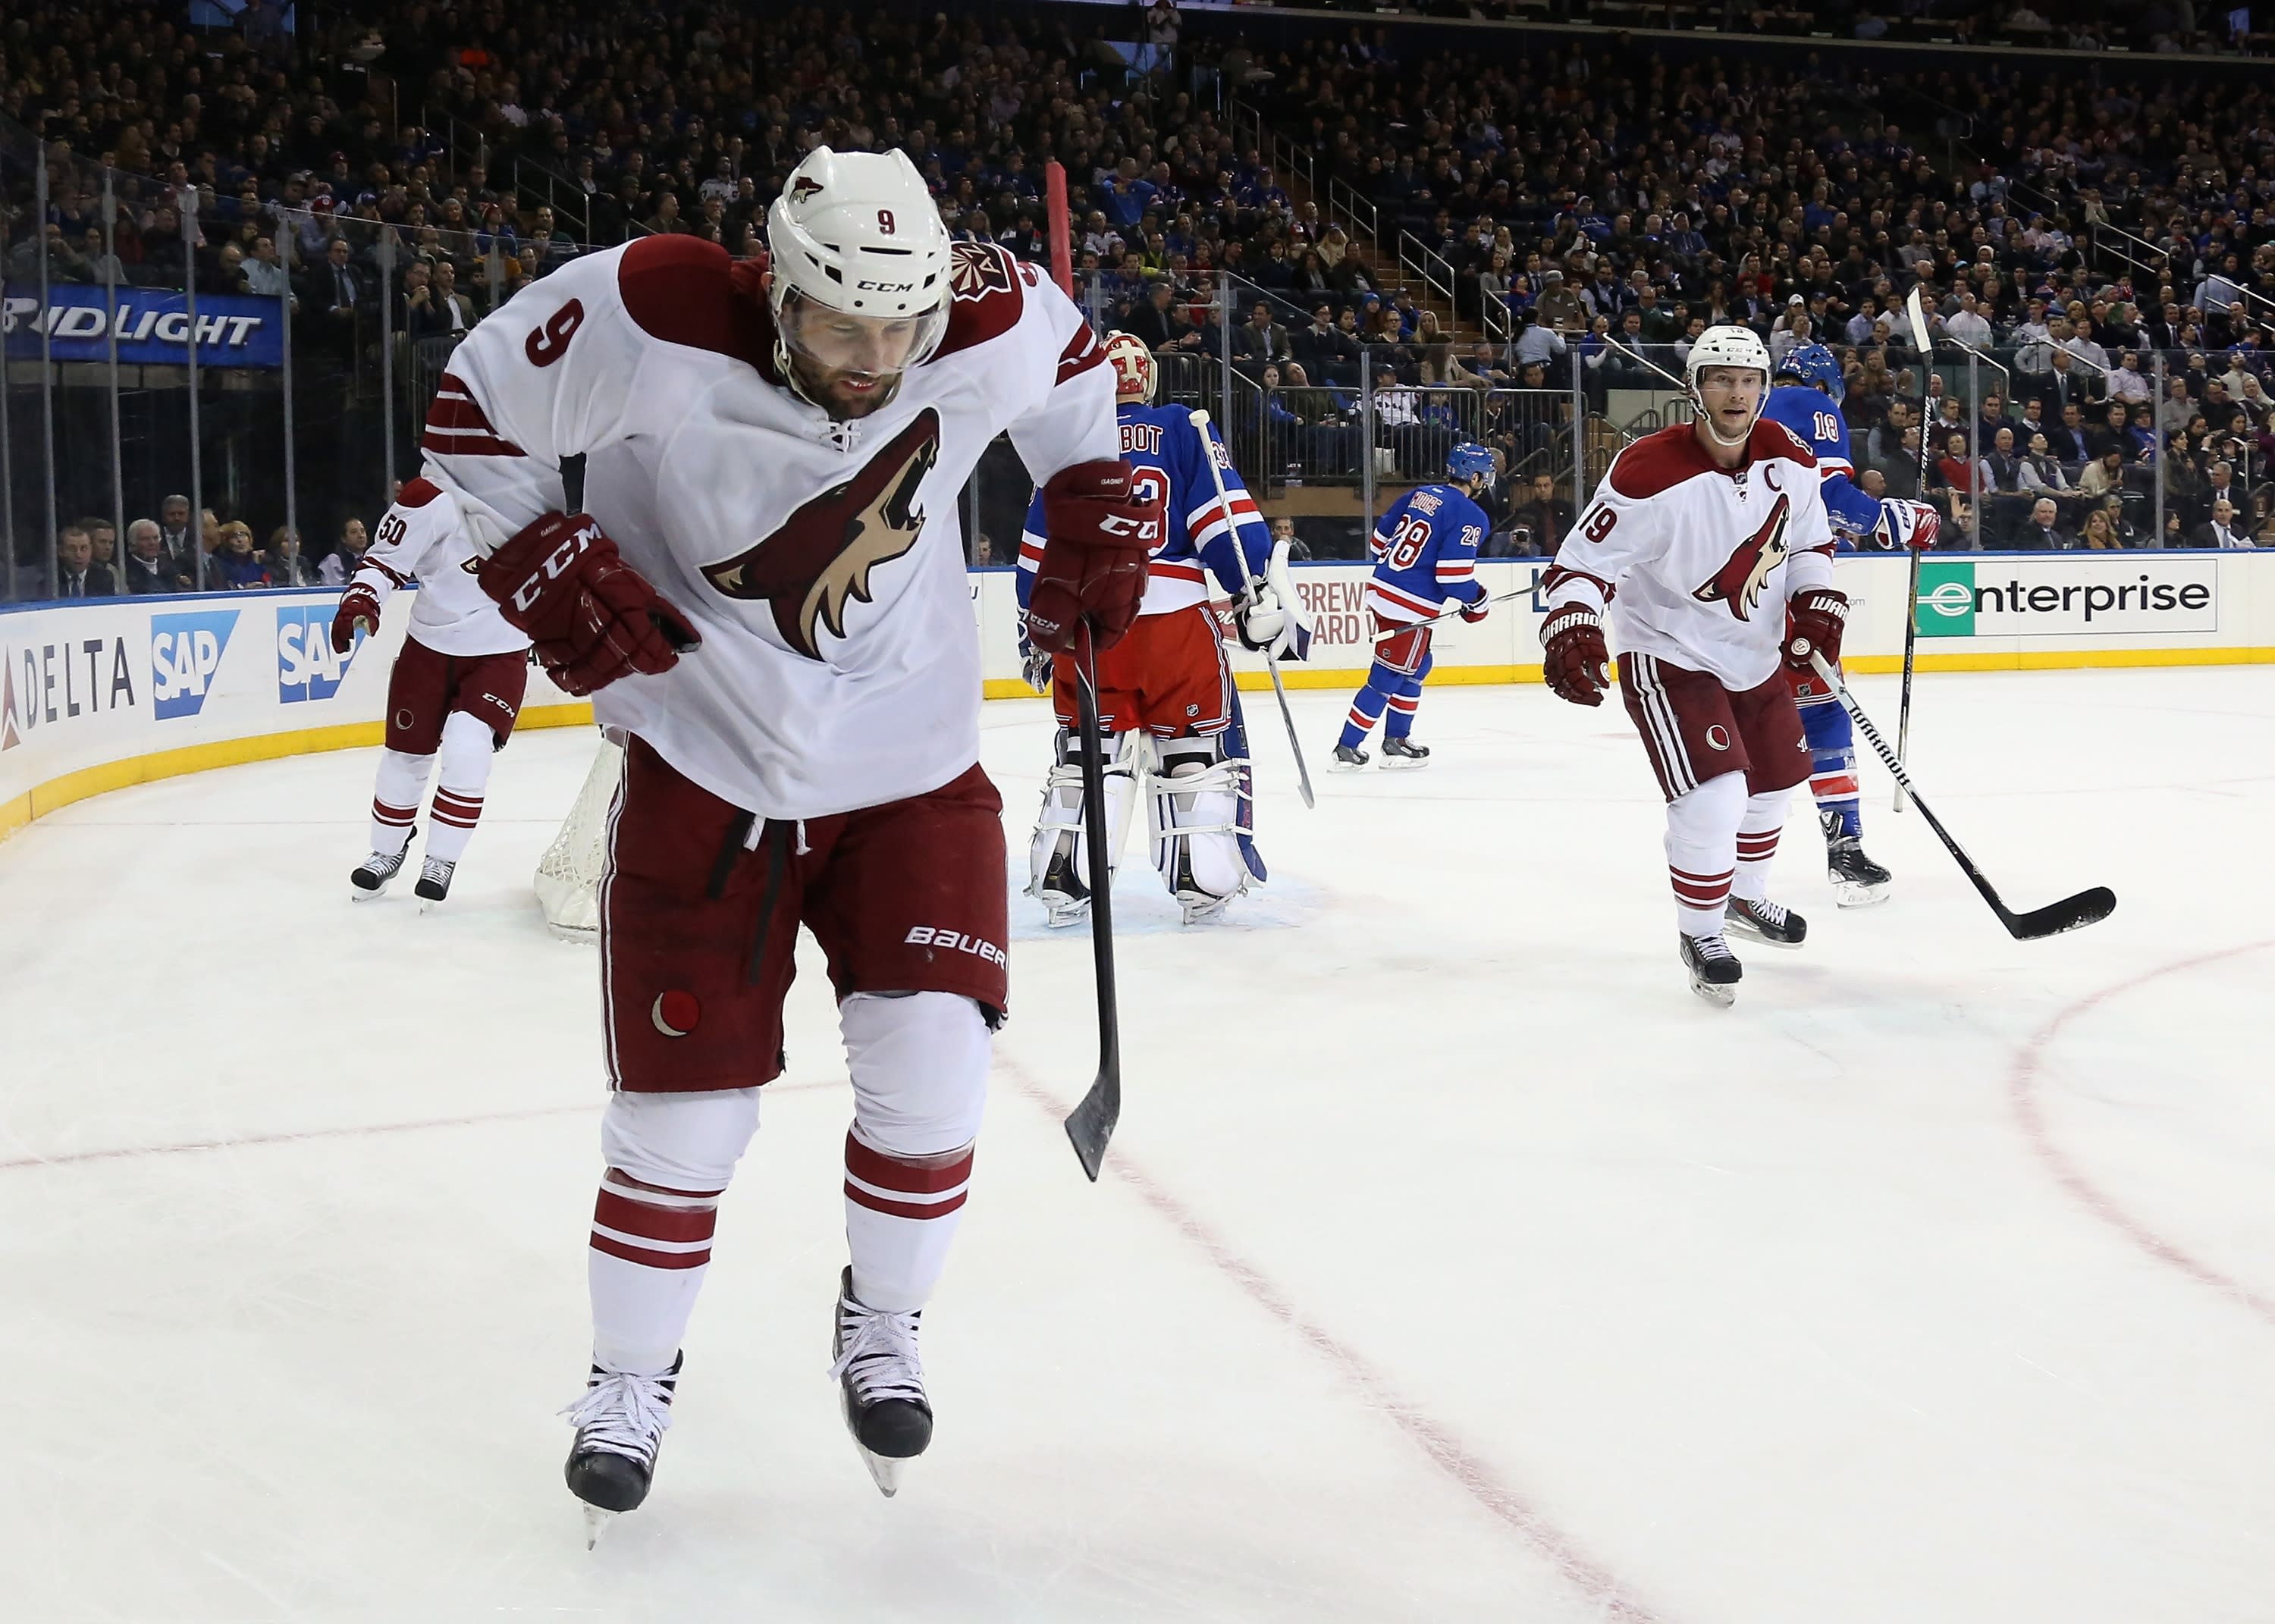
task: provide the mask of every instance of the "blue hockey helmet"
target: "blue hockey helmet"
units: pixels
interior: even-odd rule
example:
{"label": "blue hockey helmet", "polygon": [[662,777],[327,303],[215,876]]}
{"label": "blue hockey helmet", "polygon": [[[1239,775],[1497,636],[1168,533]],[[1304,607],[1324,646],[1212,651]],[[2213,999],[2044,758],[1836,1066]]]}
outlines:
{"label": "blue hockey helmet", "polygon": [[1455,480],[1465,482],[1472,479],[1490,479],[1495,472],[1494,456],[1488,448],[1473,442],[1462,442],[1452,447],[1447,457],[1447,470]]}
{"label": "blue hockey helmet", "polygon": [[1845,397],[1845,379],[1842,367],[1831,351],[1822,344],[1811,343],[1795,345],[1777,366],[1774,375],[1779,379],[1792,379],[1803,384],[1820,388],[1837,404]]}

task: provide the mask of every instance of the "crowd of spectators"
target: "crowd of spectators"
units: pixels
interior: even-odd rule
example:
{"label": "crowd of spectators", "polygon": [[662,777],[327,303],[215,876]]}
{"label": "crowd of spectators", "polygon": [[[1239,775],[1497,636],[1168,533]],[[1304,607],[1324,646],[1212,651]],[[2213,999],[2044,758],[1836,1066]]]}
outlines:
{"label": "crowd of spectators", "polygon": [[[126,523],[124,552],[113,519],[94,515],[66,522],[57,535],[54,555],[55,596],[73,599],[345,585],[368,545],[367,529],[361,519],[349,518],[320,557],[309,555],[293,529],[279,525],[261,541],[243,520],[224,521],[211,509],[203,510],[194,534],[190,525],[191,498],[176,493],[162,498],[157,517],[140,517]],[[44,575],[28,583],[34,596],[47,596]]]}
{"label": "crowd of spectators", "polygon": [[[0,109],[59,181],[38,220],[19,162],[1,176],[11,277],[44,233],[55,277],[178,283],[185,188],[200,288],[294,298],[297,336],[314,353],[367,354],[382,300],[400,344],[439,345],[578,253],[646,232],[690,232],[744,255],[762,252],[763,210],[811,146],[903,147],[933,185],[952,233],[1045,257],[1044,166],[1056,159],[1069,177],[1076,262],[1103,321],[1141,334],[1188,386],[1227,351],[1248,382],[1251,442],[1296,470],[1423,478],[1456,435],[1485,438],[1503,452],[1502,543],[1553,546],[1553,525],[1517,525],[1535,472],[1570,477],[1568,383],[1576,355],[1593,412],[1614,389],[1656,386],[1630,351],[1674,364],[1704,324],[1748,321],[1782,347],[1803,337],[1837,346],[1851,380],[1846,411],[1865,465],[2003,535],[2032,528],[2047,467],[2060,533],[2085,534],[2093,496],[2125,495],[2160,465],[2184,536],[2211,525],[2221,464],[2241,479],[2234,525],[2264,530],[2275,263],[2275,103],[2256,80],[2160,72],[2154,57],[1870,73],[1757,54],[1667,58],[1613,37],[1467,35],[1458,54],[1390,26],[1323,24],[1283,51],[1183,30],[1168,0],[1103,16],[813,7],[770,12],[563,0],[523,16],[400,0],[306,16],[293,35],[272,0],[255,0],[231,31],[192,31],[159,9],[112,0],[31,0],[0,26]],[[1944,331],[2002,355],[2014,381],[2001,419],[1946,401],[1956,374],[1920,366],[1896,318],[1903,291],[1924,280]],[[1360,239],[1234,133],[1233,98],[1258,105],[1325,181],[1339,177],[1372,206],[1379,244]],[[2048,7],[2060,43],[2219,43],[2202,17],[2162,1],[2150,11]],[[306,569],[224,510],[208,576]],[[1902,13],[1976,39],[2037,32],[2028,7],[1924,4]],[[1449,268],[1450,311],[1398,283],[1392,245],[1406,231]],[[2178,396],[2139,400],[2150,350],[2165,351]],[[110,246],[94,188],[107,163],[122,203]],[[1988,432],[1953,459],[1943,416]],[[2105,447],[2112,401],[2126,406],[2126,446]],[[1723,19],[1739,32],[1778,20],[1749,9]],[[2136,504],[2122,505],[2120,535],[2140,540]],[[1833,25],[1863,33],[1874,14],[1860,7]],[[1924,487],[1916,436],[1932,412]]]}

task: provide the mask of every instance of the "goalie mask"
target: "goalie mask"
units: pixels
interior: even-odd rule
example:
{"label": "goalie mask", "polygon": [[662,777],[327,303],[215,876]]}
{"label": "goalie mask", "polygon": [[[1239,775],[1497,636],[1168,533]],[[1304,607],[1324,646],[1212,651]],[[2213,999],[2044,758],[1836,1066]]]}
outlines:
{"label": "goalie mask", "polygon": [[795,393],[837,417],[864,416],[890,401],[905,370],[921,364],[936,351],[946,329],[950,295],[950,242],[935,204],[904,152],[839,154],[819,146],[795,169],[768,211],[767,233],[773,275],[770,300],[776,328],[776,366]]}
{"label": "goalie mask", "polygon": [[1158,367],[1153,356],[1140,338],[1125,332],[1115,332],[1107,341],[1104,351],[1106,359],[1115,374],[1116,404],[1150,404],[1153,397]]}
{"label": "goalie mask", "polygon": [[[1750,329],[1735,325],[1720,325],[1708,329],[1690,349],[1686,364],[1687,392],[1692,407],[1708,435],[1723,447],[1745,444],[1765,402],[1771,374],[1770,357],[1762,339]],[[1726,436],[1715,423],[1704,401],[1700,388],[1701,376],[1707,369],[1719,367],[1753,370],[1760,374],[1760,393],[1743,432],[1734,438]]]}

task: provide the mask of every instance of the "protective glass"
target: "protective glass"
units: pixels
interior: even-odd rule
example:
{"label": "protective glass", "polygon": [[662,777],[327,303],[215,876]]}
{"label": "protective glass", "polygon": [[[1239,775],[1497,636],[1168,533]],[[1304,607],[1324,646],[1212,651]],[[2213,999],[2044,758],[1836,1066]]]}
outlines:
{"label": "protective glass", "polygon": [[819,374],[848,373],[880,377],[895,375],[931,358],[943,337],[948,317],[946,302],[921,316],[880,318],[835,310],[792,288],[783,292],[776,319],[783,345]]}

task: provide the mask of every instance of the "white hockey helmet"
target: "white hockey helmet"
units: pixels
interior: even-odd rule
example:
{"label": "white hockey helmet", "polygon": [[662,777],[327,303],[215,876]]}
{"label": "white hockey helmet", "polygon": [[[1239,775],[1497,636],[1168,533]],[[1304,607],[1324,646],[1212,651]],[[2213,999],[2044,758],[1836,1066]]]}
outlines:
{"label": "white hockey helmet", "polygon": [[768,212],[767,234],[773,276],[770,298],[777,329],[777,365],[796,389],[799,383],[789,360],[795,355],[824,370],[894,377],[930,358],[944,335],[950,299],[950,241],[936,205],[905,152],[840,153],[818,146],[793,170]]}
{"label": "white hockey helmet", "polygon": [[[1719,444],[1732,445],[1742,443],[1750,434],[1753,425],[1750,420],[1745,433],[1735,440],[1726,439],[1709,417],[1699,392],[1699,374],[1708,367],[1721,366],[1759,371],[1762,380],[1762,403],[1765,402],[1771,378],[1771,361],[1765,344],[1751,329],[1734,323],[1709,327],[1690,349],[1686,362],[1685,377],[1691,404],[1707,432]],[[1756,420],[1761,409],[1757,403]]]}
{"label": "white hockey helmet", "polygon": [[1115,332],[1107,338],[1104,349],[1106,360],[1115,374],[1116,403],[1151,404],[1156,385],[1157,366],[1153,353],[1138,337],[1127,332]]}

